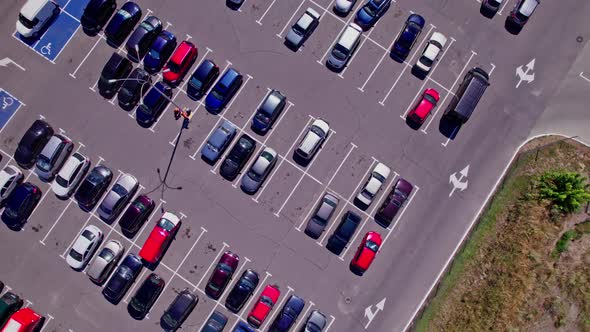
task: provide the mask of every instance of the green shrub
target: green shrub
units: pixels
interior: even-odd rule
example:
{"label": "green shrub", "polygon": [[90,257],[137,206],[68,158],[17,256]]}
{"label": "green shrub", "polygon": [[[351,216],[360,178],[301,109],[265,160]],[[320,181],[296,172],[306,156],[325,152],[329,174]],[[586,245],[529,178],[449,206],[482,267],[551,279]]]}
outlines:
{"label": "green shrub", "polygon": [[580,238],[582,234],[581,234],[575,230],[567,230],[561,237],[557,242],[554,249],[553,253],[552,253],[554,257],[558,257],[563,252],[567,251],[570,241],[579,239]]}
{"label": "green shrub", "polygon": [[547,171],[540,177],[539,186],[539,194],[540,198],[550,200],[553,205],[560,210],[567,213],[575,212],[586,202],[590,200],[590,191],[586,179],[577,173],[561,171]]}

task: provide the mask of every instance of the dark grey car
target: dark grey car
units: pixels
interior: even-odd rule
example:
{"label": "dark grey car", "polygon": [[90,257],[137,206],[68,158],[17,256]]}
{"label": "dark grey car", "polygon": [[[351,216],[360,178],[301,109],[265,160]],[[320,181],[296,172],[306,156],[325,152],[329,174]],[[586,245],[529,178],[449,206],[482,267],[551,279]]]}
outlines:
{"label": "dark grey car", "polygon": [[156,16],[148,16],[134,31],[125,44],[128,59],[134,62],[139,62],[149,50],[152,43],[162,30],[162,23]]}
{"label": "dark grey car", "polygon": [[139,182],[135,177],[129,174],[124,174],[119,178],[105,197],[98,209],[98,213],[101,219],[110,222],[116,218],[131,199],[139,187]]}
{"label": "dark grey car", "polygon": [[311,8],[308,8],[304,14],[300,18],[291,28],[285,37],[285,44],[289,47],[295,50],[302,46],[307,39],[313,32],[318,25],[320,18],[320,14]]}
{"label": "dark grey car", "polygon": [[197,295],[185,288],[184,290],[180,292],[161,317],[160,321],[160,325],[164,331],[176,331],[191,313],[197,304],[199,299]]}
{"label": "dark grey car", "polygon": [[317,310],[313,310],[308,317],[305,324],[304,329],[305,332],[319,332],[323,331],[326,325],[327,321],[325,315],[321,313],[321,312]]}
{"label": "dark grey car", "polygon": [[339,200],[333,194],[326,193],[323,197],[320,203],[316,209],[314,214],[308,222],[304,233],[314,239],[318,239],[320,237],[337,207]]}
{"label": "dark grey car", "polygon": [[210,316],[201,330],[201,332],[222,332],[227,323],[228,319],[225,315],[216,310]]}

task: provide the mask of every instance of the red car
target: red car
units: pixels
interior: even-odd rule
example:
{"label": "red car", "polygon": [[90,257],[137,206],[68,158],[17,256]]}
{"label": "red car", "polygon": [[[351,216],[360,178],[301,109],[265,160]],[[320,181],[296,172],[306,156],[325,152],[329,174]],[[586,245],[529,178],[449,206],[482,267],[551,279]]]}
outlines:
{"label": "red car", "polygon": [[163,80],[170,85],[174,86],[178,85],[194,63],[198,55],[197,47],[192,43],[184,40],[178,47],[172,55],[163,70]]}
{"label": "red car", "polygon": [[15,312],[4,326],[1,332],[30,332],[38,330],[40,328],[42,317],[30,308],[24,308]]}
{"label": "red car", "polygon": [[139,255],[145,261],[152,264],[160,260],[166,248],[174,237],[180,226],[180,219],[175,215],[167,211],[160,219],[141,248]]}
{"label": "red car", "polygon": [[262,292],[258,300],[253,307],[248,315],[248,323],[256,328],[259,328],[274,306],[277,302],[280,296],[280,290],[275,286],[267,285]]}
{"label": "red car", "polygon": [[439,93],[434,89],[426,89],[423,94],[422,98],[410,112],[409,111],[408,118],[417,124],[423,124],[426,119],[432,110],[437,104],[440,99]]}
{"label": "red car", "polygon": [[366,234],[357,250],[357,251],[350,264],[350,269],[354,272],[360,275],[367,271],[379,250],[382,243],[382,239],[379,233],[370,231]]}

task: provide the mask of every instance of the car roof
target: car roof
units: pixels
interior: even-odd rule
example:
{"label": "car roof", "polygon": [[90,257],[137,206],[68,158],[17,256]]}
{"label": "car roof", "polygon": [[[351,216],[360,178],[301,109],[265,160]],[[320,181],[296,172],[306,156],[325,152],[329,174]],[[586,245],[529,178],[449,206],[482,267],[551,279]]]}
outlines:
{"label": "car roof", "polygon": [[232,68],[228,68],[221,78],[218,83],[225,87],[229,87],[232,83],[235,80],[240,76],[239,72]]}
{"label": "car roof", "polygon": [[540,1],[536,0],[523,0],[523,2],[521,3],[519,12],[523,15],[529,17],[540,3]]}
{"label": "car roof", "polygon": [[170,61],[174,63],[179,64],[184,60],[195,46],[194,44],[190,42],[185,40],[186,41],[182,41],[173,54],[170,59]]}
{"label": "car roof", "polygon": [[26,17],[27,19],[32,20],[36,17],[39,12],[45,5],[49,0],[28,0],[23,6],[21,9],[20,14]]}
{"label": "car roof", "polygon": [[53,135],[42,150],[41,154],[50,158],[56,151],[57,149],[64,139],[61,135]]}
{"label": "car roof", "polygon": [[347,211],[347,212],[340,226],[337,230],[338,234],[342,235],[346,235],[349,236],[353,234],[361,220],[361,217],[355,213],[351,211]]}
{"label": "car roof", "polygon": [[66,179],[69,179],[74,171],[75,171],[79,164],[83,163],[83,160],[81,160],[77,157],[82,156],[82,155],[76,152],[68,158],[66,162],[64,164],[59,172],[60,176]]}
{"label": "car roof", "polygon": [[192,76],[197,78],[201,80],[205,79],[211,70],[216,66],[214,62],[208,59],[205,59],[197,68],[193,74]]}
{"label": "car roof", "polygon": [[270,165],[270,161],[264,157],[263,156],[263,155],[270,154],[273,159],[270,160],[275,160],[277,154],[276,153],[272,148],[266,147],[260,154],[256,161],[252,167],[252,169],[255,173],[260,174],[264,173],[265,169]]}

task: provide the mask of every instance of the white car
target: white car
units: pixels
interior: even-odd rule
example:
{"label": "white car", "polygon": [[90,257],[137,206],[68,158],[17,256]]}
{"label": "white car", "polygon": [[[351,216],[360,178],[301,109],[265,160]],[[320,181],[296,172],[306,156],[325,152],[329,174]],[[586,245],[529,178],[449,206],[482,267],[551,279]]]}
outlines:
{"label": "white car", "polygon": [[316,119],[308,129],[305,135],[299,144],[298,148],[295,150],[295,154],[300,158],[307,162],[311,160],[317,152],[324,141],[326,140],[330,130],[329,123],[321,119]]}
{"label": "white car", "polygon": [[336,0],[334,7],[335,11],[343,15],[347,15],[351,10],[355,4],[357,0]]}
{"label": "white car", "polygon": [[357,194],[356,199],[367,207],[372,203],[373,199],[376,195],[381,189],[384,183],[385,183],[391,172],[390,168],[382,163],[378,163],[373,170],[368,180],[365,184],[362,190]]}
{"label": "white car", "polygon": [[416,61],[415,67],[421,71],[426,75],[428,74],[442,52],[447,41],[447,38],[443,34],[438,32],[434,32],[431,37],[425,48],[421,57]]}
{"label": "white car", "polygon": [[6,165],[0,172],[0,202],[3,203],[9,196],[17,185],[22,181],[23,177],[21,170],[17,167],[10,165]]}
{"label": "white car", "polygon": [[85,228],[75,241],[66,258],[66,261],[70,267],[76,270],[82,270],[86,265],[102,241],[103,237],[103,233],[97,226],[90,225]]}
{"label": "white car", "polygon": [[28,0],[22,7],[17,20],[16,25],[17,32],[25,38],[29,38],[31,37],[36,38],[38,34],[49,21],[60,12],[59,6],[54,2],[50,0]]}
{"label": "white car", "polygon": [[90,160],[85,156],[76,152],[68,158],[64,165],[59,172],[51,186],[54,193],[60,198],[64,199],[69,197],[74,191],[81,180],[87,172],[90,166]]}
{"label": "white car", "polygon": [[87,273],[88,277],[94,282],[101,285],[108,277],[113,270],[126,248],[117,240],[109,240],[97,255],[93,261],[89,266]]}

